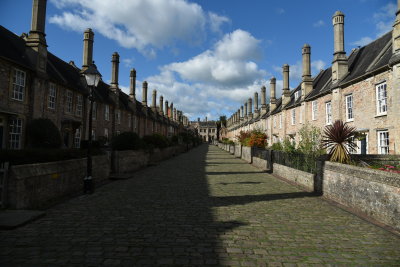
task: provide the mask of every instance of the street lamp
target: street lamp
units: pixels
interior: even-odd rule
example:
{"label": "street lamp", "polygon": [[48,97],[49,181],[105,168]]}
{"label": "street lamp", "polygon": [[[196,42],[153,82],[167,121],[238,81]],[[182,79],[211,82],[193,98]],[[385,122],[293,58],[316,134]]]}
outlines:
{"label": "street lamp", "polygon": [[89,98],[90,102],[89,117],[88,141],[87,154],[87,175],[84,179],[84,194],[89,194],[93,193],[94,189],[92,178],[92,158],[91,154],[92,144],[92,123],[93,101],[93,93],[94,89],[98,84],[101,78],[101,75],[94,64],[91,64],[83,73],[86,80],[87,85],[90,89]]}

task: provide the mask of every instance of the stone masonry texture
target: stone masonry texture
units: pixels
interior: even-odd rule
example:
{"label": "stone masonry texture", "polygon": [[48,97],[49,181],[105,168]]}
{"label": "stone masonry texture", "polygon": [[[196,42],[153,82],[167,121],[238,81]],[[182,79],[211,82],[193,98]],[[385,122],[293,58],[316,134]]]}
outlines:
{"label": "stone masonry texture", "polygon": [[158,265],[181,266],[307,266],[311,265],[356,266],[394,266],[400,262],[399,237],[338,208],[319,198],[298,189],[263,172],[215,146],[203,145],[188,152],[135,173],[133,179],[116,181],[97,189],[94,194],[78,197],[47,210],[46,216],[18,229],[0,232],[0,266],[154,266]]}

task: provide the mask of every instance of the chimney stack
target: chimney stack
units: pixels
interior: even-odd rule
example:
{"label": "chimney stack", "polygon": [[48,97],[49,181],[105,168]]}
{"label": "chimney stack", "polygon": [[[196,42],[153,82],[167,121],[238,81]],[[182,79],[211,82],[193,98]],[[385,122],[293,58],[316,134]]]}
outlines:
{"label": "chimney stack", "polygon": [[283,67],[283,91],[282,102],[282,106],[283,106],[287,105],[290,101],[290,96],[289,79],[289,66],[288,64],[284,64]]}
{"label": "chimney stack", "polygon": [[135,101],[135,97],[136,81],[136,71],[135,69],[131,69],[130,74],[130,91],[129,98],[133,101]]}
{"label": "chimney stack", "polygon": [[266,88],[267,87],[263,86],[261,88],[261,115],[262,115],[266,114],[267,110],[266,101]]}
{"label": "chimney stack", "polygon": [[83,55],[83,60],[82,71],[86,70],[93,62],[93,50],[94,34],[92,30],[92,29],[89,28],[85,30],[84,34]]}
{"label": "chimney stack", "polygon": [[[392,65],[396,64],[400,62],[400,15],[400,0],[397,1],[397,5],[396,18],[393,26],[392,37],[392,55],[393,55],[390,63]],[[393,57],[397,56],[397,58],[395,58]]]}
{"label": "chimney stack", "polygon": [[253,117],[252,108],[252,98],[249,98],[248,101],[248,117],[250,121]]}
{"label": "chimney stack", "polygon": [[258,94],[256,91],[254,94],[254,117],[258,117],[259,115],[258,100]]}
{"label": "chimney stack", "polygon": [[168,116],[168,111],[169,107],[167,99],[165,102],[165,113],[164,114],[166,118],[170,118]]}
{"label": "chimney stack", "polygon": [[147,105],[147,93],[148,85],[147,81],[144,81],[142,87],[142,104],[145,108]]}
{"label": "chimney stack", "polygon": [[305,44],[302,49],[302,67],[303,71],[301,88],[302,90],[302,95],[303,101],[307,95],[312,91],[313,87],[311,75],[311,49],[310,45],[306,44]]}
{"label": "chimney stack", "polygon": [[270,81],[270,111],[273,111],[276,107],[276,78],[274,77],[272,77]]}
{"label": "chimney stack", "polygon": [[111,59],[112,65],[111,87],[111,88],[116,94],[119,90],[118,85],[119,65],[119,54],[116,52],[114,52],[112,56],[112,61]]}
{"label": "chimney stack", "polygon": [[164,105],[163,101],[163,97],[161,94],[159,101],[159,112],[162,117],[164,115],[163,108],[163,103]]}
{"label": "chimney stack", "polygon": [[245,102],[244,105],[244,120],[247,121],[248,117],[248,111],[247,102]]}
{"label": "chimney stack", "polygon": [[173,119],[173,110],[174,110],[173,106],[173,102],[171,102],[170,109],[169,108],[170,112],[169,117],[172,121]]}
{"label": "chimney stack", "polygon": [[47,58],[47,47],[45,35],[46,6],[47,2],[46,0],[33,0],[32,10],[31,27],[26,43],[26,46],[31,48],[38,52],[38,56],[36,62],[36,70],[44,73],[46,72]]}
{"label": "chimney stack", "polygon": [[156,113],[157,111],[156,103],[157,91],[154,89],[152,93],[152,104],[151,109],[154,110],[152,111]]}
{"label": "chimney stack", "polygon": [[244,120],[244,107],[242,104],[241,109],[241,121]]}
{"label": "chimney stack", "polygon": [[177,111],[175,107],[173,110],[173,121],[175,121],[176,123],[177,119]]}
{"label": "chimney stack", "polygon": [[344,14],[340,11],[336,11],[332,18],[334,30],[334,57],[332,65],[332,83],[335,84],[345,76],[348,72],[348,61],[344,47]]}
{"label": "chimney stack", "polygon": [[237,111],[237,123],[240,123],[240,116],[241,118],[240,113],[240,107]]}

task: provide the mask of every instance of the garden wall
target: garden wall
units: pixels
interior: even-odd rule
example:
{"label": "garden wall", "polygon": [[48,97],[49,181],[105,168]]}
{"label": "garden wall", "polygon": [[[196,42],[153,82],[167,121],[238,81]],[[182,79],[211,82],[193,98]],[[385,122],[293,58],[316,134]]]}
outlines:
{"label": "garden wall", "polygon": [[241,157],[242,159],[249,163],[252,163],[252,149],[251,147],[243,146],[242,145],[242,150]]}
{"label": "garden wall", "polygon": [[273,174],[279,176],[288,180],[304,188],[308,191],[314,191],[314,174],[313,174],[299,170],[282,165],[281,164],[273,163]]}
{"label": "garden wall", "polygon": [[[66,196],[83,191],[83,180],[86,175],[86,169],[87,158],[81,159],[77,159],[53,162],[11,166],[9,171],[8,188],[8,207],[15,209],[35,209],[45,207]],[[108,178],[110,170],[110,161],[108,155],[92,156],[93,172],[93,181],[95,186],[106,182]]]}
{"label": "garden wall", "polygon": [[330,162],[325,162],[322,185],[323,189],[323,196],[355,210],[363,213],[400,231],[400,175],[398,174],[348,165]]}
{"label": "garden wall", "polygon": [[229,150],[230,154],[234,155],[235,153],[235,145],[229,145]]}
{"label": "garden wall", "polygon": [[234,152],[235,157],[240,158],[241,158],[242,148],[243,147],[239,144],[236,144],[235,147],[235,154]]}

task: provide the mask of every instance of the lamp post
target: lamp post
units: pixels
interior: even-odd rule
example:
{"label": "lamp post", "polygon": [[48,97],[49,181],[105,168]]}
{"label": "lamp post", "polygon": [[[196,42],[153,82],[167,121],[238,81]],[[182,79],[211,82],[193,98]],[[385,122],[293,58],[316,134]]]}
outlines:
{"label": "lamp post", "polygon": [[88,141],[87,156],[87,174],[84,180],[84,189],[83,187],[84,194],[89,194],[93,193],[94,189],[92,178],[92,158],[91,154],[92,144],[92,123],[93,101],[93,93],[94,89],[98,84],[101,78],[101,75],[94,64],[91,64],[83,73],[86,80],[87,85],[90,89],[89,98],[90,102],[89,117]]}

